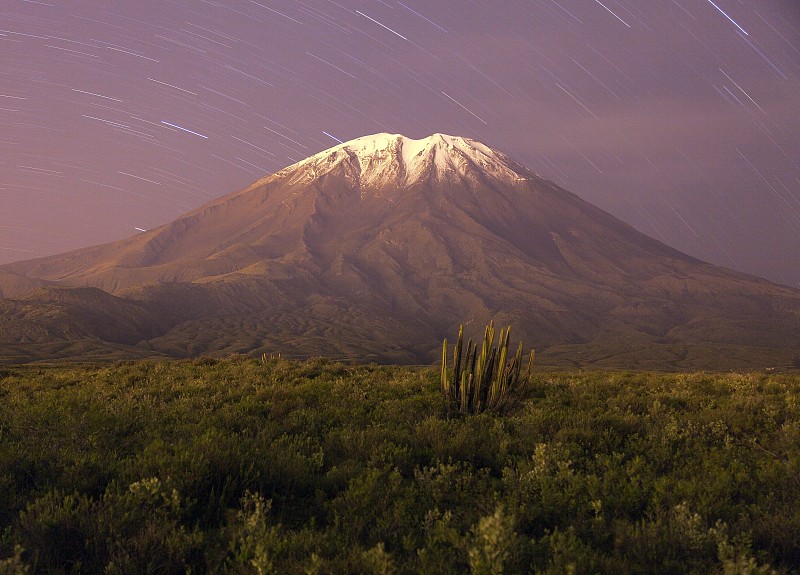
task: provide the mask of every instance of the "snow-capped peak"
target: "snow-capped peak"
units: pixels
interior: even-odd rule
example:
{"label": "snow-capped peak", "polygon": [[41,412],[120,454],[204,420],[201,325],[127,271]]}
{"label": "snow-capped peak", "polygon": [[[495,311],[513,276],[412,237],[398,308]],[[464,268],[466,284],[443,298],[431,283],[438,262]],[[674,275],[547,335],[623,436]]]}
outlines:
{"label": "snow-capped peak", "polygon": [[427,177],[443,180],[449,177],[470,179],[487,178],[513,182],[526,179],[527,175],[523,169],[505,156],[477,141],[461,137],[437,133],[423,139],[415,140],[399,134],[381,133],[358,138],[335,146],[288,167],[278,173],[289,176],[298,176],[304,179],[314,179],[330,172],[337,167],[343,168],[346,175],[364,188],[384,184],[408,186]]}

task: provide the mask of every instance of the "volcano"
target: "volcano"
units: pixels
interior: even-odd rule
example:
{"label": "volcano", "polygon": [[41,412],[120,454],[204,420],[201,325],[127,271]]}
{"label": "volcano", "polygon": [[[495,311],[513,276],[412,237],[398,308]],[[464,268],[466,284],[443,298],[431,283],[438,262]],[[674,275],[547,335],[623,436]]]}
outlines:
{"label": "volcano", "polygon": [[477,334],[489,320],[513,325],[514,335],[536,348],[542,363],[557,365],[671,368],[730,368],[785,365],[800,351],[800,291],[696,260],[645,235],[476,140],[439,134],[417,140],[394,134],[375,134],[338,145],[261,179],[245,189],[217,199],[165,225],[124,240],[0,267],[0,359],[18,361],[76,357],[196,356],[200,354],[263,353],[297,357],[317,355],[384,362],[429,363],[436,359],[442,337],[454,335],[462,322],[467,332]]}

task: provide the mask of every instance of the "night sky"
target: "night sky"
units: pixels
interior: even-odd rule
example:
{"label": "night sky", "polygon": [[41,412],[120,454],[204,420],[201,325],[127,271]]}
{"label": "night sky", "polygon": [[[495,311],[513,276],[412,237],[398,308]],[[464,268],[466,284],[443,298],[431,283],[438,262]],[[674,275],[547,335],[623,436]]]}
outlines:
{"label": "night sky", "polygon": [[540,174],[652,236],[693,256],[794,286],[800,285],[800,2],[793,0],[270,0],[3,0],[0,10],[0,264],[127,237],[175,219],[180,214],[337,143],[368,134],[391,131],[417,139],[438,132],[474,138],[509,155]]}

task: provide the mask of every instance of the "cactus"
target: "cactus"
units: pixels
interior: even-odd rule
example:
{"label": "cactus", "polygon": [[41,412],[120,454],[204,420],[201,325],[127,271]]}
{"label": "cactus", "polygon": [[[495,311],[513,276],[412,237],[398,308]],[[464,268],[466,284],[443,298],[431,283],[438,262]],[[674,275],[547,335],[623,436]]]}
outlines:
{"label": "cactus", "polygon": [[514,356],[509,362],[508,355],[511,327],[501,329],[496,347],[494,322],[485,327],[483,342],[480,346],[469,339],[467,345],[465,354],[463,347],[463,325],[460,326],[458,338],[453,351],[453,370],[451,374],[447,364],[448,348],[447,338],[443,340],[441,379],[442,389],[449,408],[457,408],[460,413],[480,413],[486,411],[500,411],[510,406],[527,383],[535,355],[533,349],[529,356],[526,374],[522,377],[523,345],[521,341]]}

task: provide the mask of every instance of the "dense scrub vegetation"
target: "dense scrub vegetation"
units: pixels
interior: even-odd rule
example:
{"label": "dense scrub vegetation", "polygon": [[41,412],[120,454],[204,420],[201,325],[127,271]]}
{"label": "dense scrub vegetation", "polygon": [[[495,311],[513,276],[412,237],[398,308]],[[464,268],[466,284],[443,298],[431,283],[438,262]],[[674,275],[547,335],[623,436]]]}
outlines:
{"label": "dense scrub vegetation", "polygon": [[514,410],[502,415],[449,415],[436,370],[234,358],[226,360],[118,363],[113,365],[5,368],[0,379],[0,573],[375,573],[481,574],[522,573],[799,573],[800,559],[800,377],[776,374],[537,373]]}

